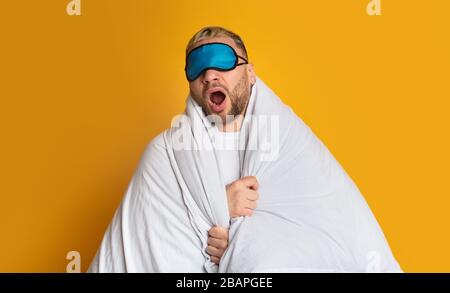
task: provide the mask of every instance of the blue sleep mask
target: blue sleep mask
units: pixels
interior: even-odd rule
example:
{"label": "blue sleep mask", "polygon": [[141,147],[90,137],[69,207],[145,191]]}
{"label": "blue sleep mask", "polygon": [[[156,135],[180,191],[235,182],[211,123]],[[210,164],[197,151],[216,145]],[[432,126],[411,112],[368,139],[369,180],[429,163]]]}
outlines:
{"label": "blue sleep mask", "polygon": [[[185,73],[188,81],[195,81],[205,70],[212,69],[222,71],[228,71],[233,69],[240,65],[248,64],[248,61],[244,58],[238,55],[232,47],[226,44],[214,42],[216,43],[207,43],[195,48],[187,55],[186,60]],[[243,59],[244,63],[238,63],[239,58]]]}

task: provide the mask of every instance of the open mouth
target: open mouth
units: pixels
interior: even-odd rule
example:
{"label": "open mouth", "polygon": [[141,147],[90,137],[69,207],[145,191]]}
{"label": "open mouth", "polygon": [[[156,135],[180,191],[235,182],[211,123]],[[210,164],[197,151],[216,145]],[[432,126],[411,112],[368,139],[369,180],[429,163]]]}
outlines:
{"label": "open mouth", "polygon": [[209,103],[210,107],[213,112],[218,113],[224,110],[226,105],[226,94],[220,89],[212,89],[209,93]]}
{"label": "open mouth", "polygon": [[226,97],[224,93],[220,91],[215,91],[210,94],[210,99],[213,104],[218,105],[222,104]]}

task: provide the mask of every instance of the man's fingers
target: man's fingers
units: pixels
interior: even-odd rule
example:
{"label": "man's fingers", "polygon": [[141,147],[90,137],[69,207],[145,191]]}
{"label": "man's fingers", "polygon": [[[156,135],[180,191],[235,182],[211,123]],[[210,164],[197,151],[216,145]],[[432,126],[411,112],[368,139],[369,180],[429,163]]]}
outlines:
{"label": "man's fingers", "polygon": [[216,264],[219,264],[220,258],[219,258],[215,256],[211,256],[211,261]]}
{"label": "man's fingers", "polygon": [[[218,264],[221,256],[222,256],[228,245],[228,229],[219,226],[215,226],[208,231],[209,236],[207,241],[208,245],[206,249],[207,253],[211,256],[211,261],[217,264]],[[215,257],[217,258],[212,258]]]}
{"label": "man's fingers", "polygon": [[251,200],[247,201],[246,206],[247,209],[252,209],[252,210],[256,209],[257,205],[257,202],[255,201],[249,201]]}
{"label": "man's fingers", "polygon": [[255,213],[254,212],[252,208],[241,208],[236,210],[236,213],[231,216],[233,218],[243,216],[251,216]]}
{"label": "man's fingers", "polygon": [[228,244],[228,240],[223,239],[219,239],[211,237],[208,237],[208,242],[207,240],[208,245],[221,249],[225,250],[227,248]]}
{"label": "man's fingers", "polygon": [[256,190],[259,188],[259,184],[255,176],[244,176],[246,177],[242,177],[240,180],[245,186],[246,187],[251,189]]}
{"label": "man's fingers", "polygon": [[224,251],[221,250],[217,248],[210,245],[208,245],[206,250],[209,255],[211,256],[215,256],[220,258],[223,254]]}
{"label": "man's fingers", "polygon": [[259,193],[257,191],[251,190],[247,190],[246,193],[246,198],[249,200],[256,201],[259,197]]}
{"label": "man's fingers", "polygon": [[228,239],[228,229],[223,227],[217,226],[216,226],[212,228],[208,231],[209,236],[220,239]]}
{"label": "man's fingers", "polygon": [[253,214],[253,209],[245,208],[241,210],[241,215],[244,216],[252,216]]}

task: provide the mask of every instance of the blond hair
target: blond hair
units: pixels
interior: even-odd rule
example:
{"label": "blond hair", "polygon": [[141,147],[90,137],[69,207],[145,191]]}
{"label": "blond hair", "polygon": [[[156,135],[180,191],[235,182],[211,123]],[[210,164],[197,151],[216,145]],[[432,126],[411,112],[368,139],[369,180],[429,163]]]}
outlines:
{"label": "blond hair", "polygon": [[235,42],[236,46],[243,50],[245,56],[243,57],[248,58],[247,51],[243,42],[240,36],[233,32],[225,28],[217,26],[209,26],[203,28],[194,35],[189,41],[186,48],[186,57],[190,51],[199,41],[210,38],[219,37],[226,37],[231,38]]}

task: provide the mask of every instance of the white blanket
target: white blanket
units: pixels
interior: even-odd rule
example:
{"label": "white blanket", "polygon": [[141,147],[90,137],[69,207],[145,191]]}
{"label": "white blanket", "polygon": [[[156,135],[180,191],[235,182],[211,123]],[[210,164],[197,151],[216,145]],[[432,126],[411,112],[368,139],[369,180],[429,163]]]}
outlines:
{"label": "white blanket", "polygon": [[[212,132],[217,130],[191,97],[187,98],[185,115],[174,120],[173,126],[152,140],[144,154],[122,202],[106,232],[96,256],[89,269],[90,272],[367,272],[401,272],[400,268],[393,256],[381,230],[360,192],[350,178],[322,143],[293,111],[284,103],[258,78],[252,90],[239,138],[241,176],[256,176],[260,185],[259,190],[260,198],[253,216],[229,219],[225,189],[212,140]],[[213,264],[206,252],[208,230],[215,225],[230,227],[230,242],[219,266]]]}

